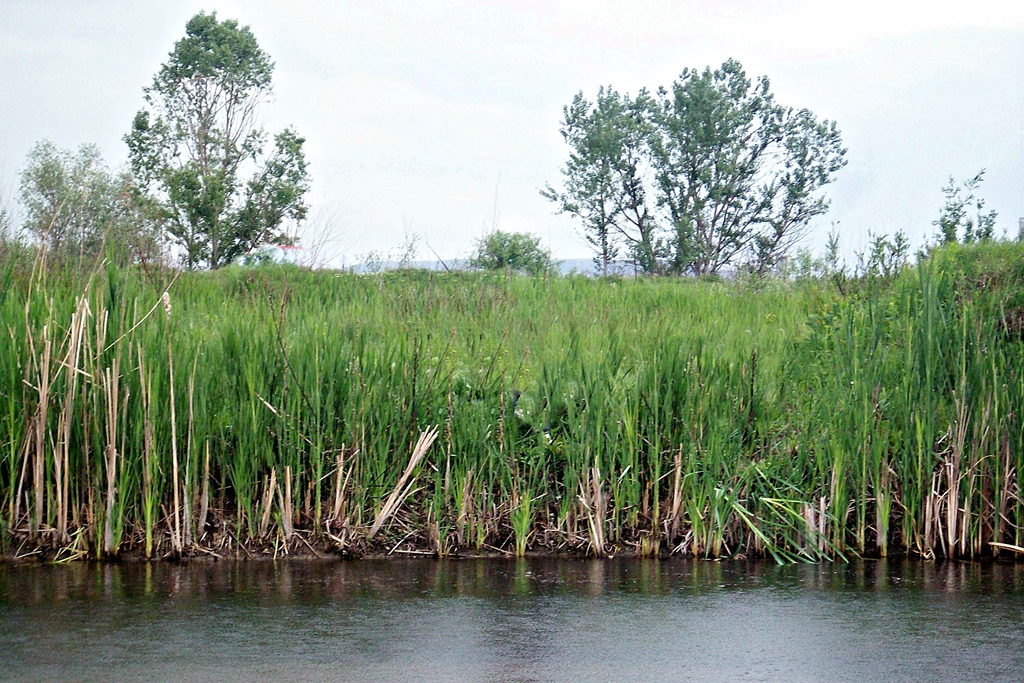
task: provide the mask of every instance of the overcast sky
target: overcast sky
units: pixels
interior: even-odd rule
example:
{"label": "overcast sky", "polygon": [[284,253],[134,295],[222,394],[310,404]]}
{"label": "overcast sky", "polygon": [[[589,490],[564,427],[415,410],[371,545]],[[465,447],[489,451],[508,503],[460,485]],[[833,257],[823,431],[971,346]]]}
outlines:
{"label": "overcast sky", "polygon": [[122,139],[148,85],[192,15],[203,9],[248,25],[275,62],[275,100],[261,111],[271,132],[291,124],[305,137],[313,182],[312,213],[333,228],[336,264],[357,262],[367,251],[397,249],[409,232],[421,236],[420,257],[465,255],[496,213],[500,229],[532,232],[550,244],[556,258],[588,257],[589,251],[570,219],[556,215],[538,192],[547,182],[558,182],[567,151],[558,132],[563,107],[580,89],[591,99],[603,83],[628,92],[670,84],[685,67],[717,66],[730,56],[740,61],[750,76],[768,75],[778,101],[838,121],[850,162],[829,188],[832,210],[817,223],[806,245],[818,251],[832,222],[838,223],[847,254],[864,247],[868,233],[903,231],[916,243],[933,234],[947,177],[965,178],[987,168],[982,195],[998,213],[997,230],[1017,235],[1017,218],[1024,215],[1024,3],[992,0],[861,0],[852,3],[791,0],[692,0],[688,2],[627,2],[529,0],[502,2],[183,1],[75,2],[0,0],[0,199],[16,200],[18,175],[30,146],[44,137],[67,149],[94,142],[115,169],[126,161]]}

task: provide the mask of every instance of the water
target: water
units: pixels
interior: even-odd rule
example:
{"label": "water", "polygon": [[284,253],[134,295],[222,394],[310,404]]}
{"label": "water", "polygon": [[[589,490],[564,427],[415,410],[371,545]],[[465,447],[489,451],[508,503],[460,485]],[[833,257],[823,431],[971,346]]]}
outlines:
{"label": "water", "polygon": [[997,564],[890,562],[785,566],[748,562],[497,560],[434,561],[421,560],[130,565],[0,566],[0,678],[7,680],[289,680],[544,681],[667,680],[1021,680],[1024,676],[1024,566]]}

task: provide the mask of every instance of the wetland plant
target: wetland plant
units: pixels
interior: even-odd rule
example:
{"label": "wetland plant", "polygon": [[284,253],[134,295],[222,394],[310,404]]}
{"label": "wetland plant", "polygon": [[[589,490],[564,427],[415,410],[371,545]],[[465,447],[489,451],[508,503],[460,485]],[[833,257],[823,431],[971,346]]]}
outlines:
{"label": "wetland plant", "polygon": [[993,243],[944,247],[898,275],[847,280],[840,291],[827,279],[760,283],[674,279],[607,281],[582,278],[532,278],[503,273],[392,272],[366,276],[267,266],[182,274],[109,266],[85,273],[70,266],[32,267],[25,254],[10,254],[0,268],[9,284],[0,296],[5,343],[0,346],[0,539],[8,556],[80,557],[226,555],[299,552],[385,553],[548,552],[716,557],[766,555],[782,562],[905,552],[927,557],[975,557],[1008,553],[1023,546],[1024,504],[1018,478],[1024,464],[1023,260],[1020,245]]}

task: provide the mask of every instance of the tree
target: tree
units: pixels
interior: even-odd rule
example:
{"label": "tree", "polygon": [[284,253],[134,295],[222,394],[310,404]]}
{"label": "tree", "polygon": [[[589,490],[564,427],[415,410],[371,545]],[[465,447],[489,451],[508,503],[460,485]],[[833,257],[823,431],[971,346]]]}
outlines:
{"label": "tree", "polygon": [[496,230],[484,236],[477,242],[475,254],[470,258],[470,266],[486,270],[508,270],[537,275],[550,271],[553,265],[548,253],[541,248],[539,238],[525,233],[511,233]]}
{"label": "tree", "polygon": [[827,212],[829,201],[818,191],[831,182],[832,176],[845,165],[845,150],[834,122],[818,121],[807,109],[787,115],[781,142],[781,166],[772,183],[765,188],[766,196],[773,204],[764,222],[765,229],[753,235],[753,265],[759,276],[777,268],[790,249],[804,237],[811,219]]}
{"label": "tree", "polygon": [[601,87],[593,105],[579,92],[571,104],[563,109],[564,118],[560,133],[570,147],[570,157],[562,171],[565,190],[559,193],[549,185],[541,194],[558,205],[558,211],[570,214],[584,222],[584,236],[595,250],[595,263],[603,275],[608,276],[610,262],[618,256],[620,239],[625,241],[634,260],[644,272],[654,272],[656,251],[655,222],[647,206],[644,171],[647,130],[646,112],[648,95],[643,90],[635,101],[609,88]]}
{"label": "tree", "polygon": [[658,186],[658,203],[667,210],[673,233],[673,270],[711,275],[745,255],[762,271],[775,263],[800,236],[810,220],[828,210],[828,202],[819,191],[845,163],[841,138],[834,122],[818,121],[809,110],[794,111],[776,103],[766,76],[751,83],[738,62],[729,59],[718,70],[684,70],[668,91],[661,88],[651,146]]}
{"label": "tree", "polygon": [[26,168],[21,172],[20,198],[26,212],[25,227],[41,246],[51,252],[93,253],[102,236],[105,213],[108,207],[110,178],[102,164],[99,151],[95,146],[84,145],[75,153],[57,148],[52,142],[45,140],[35,144],[27,157]]}
{"label": "tree", "polygon": [[[274,137],[273,151],[264,155],[266,132],[255,125],[258,106],[271,95],[272,63],[247,26],[241,28],[235,20],[218,21],[215,14],[200,13],[187,22],[185,38],[179,40],[145,92],[146,107],[136,114],[130,133],[125,136],[139,193],[149,200],[153,213],[181,249],[185,266],[217,268],[264,244],[289,244],[284,225],[287,221],[300,222],[308,210],[303,200],[308,188],[307,166],[303,151],[304,139],[288,128]],[[241,176],[251,170],[248,181]]]}
{"label": "tree", "polygon": [[907,264],[910,244],[905,234],[901,231],[897,231],[891,239],[886,235],[875,235],[869,231],[868,235],[870,246],[868,255],[858,254],[859,265],[858,269],[864,276],[890,278],[895,275]]}
{"label": "tree", "polygon": [[622,108],[623,114],[614,130],[621,151],[613,166],[618,191],[616,195],[616,227],[628,244],[633,261],[641,272],[654,273],[659,271],[659,261],[667,252],[667,246],[659,236],[660,229],[656,219],[648,205],[647,172],[650,166],[649,141],[653,131],[649,116],[653,103],[646,90],[642,90],[635,99],[624,98]]}
{"label": "tree", "polygon": [[77,152],[58,148],[52,142],[45,140],[34,145],[27,158],[26,167],[21,173],[20,198],[25,210],[25,228],[45,250],[61,258],[93,258],[102,251],[108,256],[120,260],[137,260],[153,252],[155,244],[136,212],[130,194],[130,180],[125,174],[113,174],[105,165],[98,149],[92,145],[82,145]]}
{"label": "tree", "polygon": [[[834,122],[818,120],[809,110],[795,110],[776,104],[765,76],[751,83],[737,61],[729,60],[716,70],[685,70],[669,89],[660,88],[655,98],[642,90],[636,98],[621,97],[611,88],[601,88],[593,105],[580,93],[565,111],[562,133],[571,150],[570,158],[562,172],[566,182],[563,194],[548,188],[543,194],[584,223],[584,230],[602,263],[620,242],[627,246],[640,271],[709,274],[745,259],[759,274],[779,266],[784,256],[803,235],[811,220],[829,209],[822,190],[845,163],[841,137]],[[648,210],[649,197],[660,211]]]}
{"label": "tree", "polygon": [[[984,212],[985,200],[975,195],[984,179],[985,169],[983,169],[972,178],[965,181],[961,184],[957,183],[952,176],[943,190],[945,202],[938,219],[932,223],[940,229],[937,238],[944,244],[957,242],[962,230],[963,243],[992,240],[997,214],[995,210]],[[974,207],[974,216],[969,215],[970,207]]]}

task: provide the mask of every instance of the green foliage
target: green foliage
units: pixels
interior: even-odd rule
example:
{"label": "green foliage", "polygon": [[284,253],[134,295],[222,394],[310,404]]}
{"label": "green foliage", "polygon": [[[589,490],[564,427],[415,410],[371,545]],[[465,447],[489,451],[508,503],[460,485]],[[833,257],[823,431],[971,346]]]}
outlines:
{"label": "green foliage", "polygon": [[0,242],[5,242],[14,238],[8,207],[4,206],[0,206]]}
{"label": "green foliage", "polygon": [[901,231],[897,231],[891,238],[887,235],[875,235],[869,232],[870,247],[867,254],[861,256],[860,273],[870,277],[889,278],[897,274],[907,265],[909,256],[909,242],[905,234]]}
{"label": "green foliage", "polygon": [[578,93],[570,106],[565,107],[561,135],[570,147],[570,157],[563,170],[565,190],[561,193],[548,186],[541,194],[558,205],[558,210],[580,219],[584,226],[583,235],[596,251],[595,262],[603,276],[609,275],[609,264],[619,256],[619,243],[625,240],[631,257],[643,272],[654,272],[660,245],[656,244],[656,223],[648,208],[647,191],[643,181],[643,167],[649,127],[647,122],[648,96],[644,91],[634,100],[609,88],[601,87],[593,105],[585,99],[582,92]]}
{"label": "green foliage", "polygon": [[[829,283],[810,279],[749,288],[735,282],[688,279],[512,278],[489,273],[395,271],[372,277],[267,265],[179,275],[173,283],[152,281],[142,269],[113,267],[94,273],[54,267],[44,283],[31,270],[0,262],[0,317],[11,343],[0,345],[0,510],[12,549],[71,547],[79,537],[93,556],[133,547],[163,556],[177,534],[186,552],[196,543],[221,555],[239,543],[284,545],[292,528],[305,531],[288,546],[392,550],[413,532],[437,552],[494,546],[521,553],[533,549],[683,554],[701,557],[766,555],[785,562],[904,551],[923,556],[974,557],[993,553],[993,543],[1024,544],[1024,513],[1019,474],[1024,468],[1024,299],[1024,244],[986,243],[938,248],[922,263],[841,295]],[[397,484],[419,432],[440,424],[439,439],[411,475],[415,482],[395,524],[367,546],[366,531]],[[168,285],[170,309],[160,304]]]}
{"label": "green foliage", "polygon": [[729,59],[718,70],[685,70],[668,90],[662,89],[656,117],[657,130],[652,147],[661,204],[667,208],[674,232],[673,270],[700,274],[715,273],[743,256],[754,261],[759,273],[776,265],[811,219],[825,212],[829,203],[818,192],[845,163],[840,136],[834,122],[818,121],[809,110],[795,111],[776,103],[766,77],[750,82],[739,63]]}
{"label": "green foliage", "polygon": [[470,266],[484,270],[507,270],[536,275],[548,272],[553,266],[550,256],[541,246],[539,238],[525,233],[510,233],[499,230],[495,230],[479,239],[476,246],[476,251],[470,259]]}
{"label": "green foliage", "polygon": [[[186,24],[186,31],[145,92],[147,107],[136,114],[130,133],[125,136],[140,195],[147,200],[152,214],[180,248],[185,266],[220,268],[261,245],[290,243],[285,225],[302,221],[308,210],[303,200],[308,188],[307,166],[303,150],[304,139],[288,128],[275,136],[273,150],[264,155],[266,133],[256,126],[258,106],[271,94],[272,63],[247,26],[240,28],[235,20],[218,21],[215,14],[198,13]],[[244,172],[254,167],[249,180],[243,180]]]}
{"label": "green foliage", "polygon": [[[727,60],[719,69],[685,70],[673,84],[653,97],[642,91],[634,100],[602,87],[593,106],[579,93],[565,112],[562,134],[572,150],[564,171],[565,190],[559,193],[549,187],[543,194],[584,223],[584,231],[597,253],[597,260],[604,264],[620,241],[628,245],[631,258],[643,272],[715,274],[726,267],[749,263],[759,275],[779,267],[792,247],[802,237],[811,220],[826,213],[829,204],[822,190],[845,164],[841,136],[834,122],[819,120],[807,109],[795,110],[776,103],[766,76],[751,82],[737,61]],[[649,197],[661,210],[659,215],[648,208]]]}
{"label": "green foliage", "polygon": [[83,144],[76,153],[58,148],[51,142],[45,140],[36,144],[30,152],[21,175],[20,197],[26,213],[25,228],[46,251],[58,258],[92,259],[102,252],[121,261],[144,260],[153,256],[157,250],[153,233],[147,230],[130,195],[130,179],[112,174],[106,167],[97,147]]}
{"label": "green foliage", "polygon": [[[985,200],[976,194],[984,178],[985,170],[983,169],[972,178],[958,184],[952,176],[943,190],[945,202],[938,219],[932,223],[939,229],[937,237],[942,244],[956,243],[960,238],[965,243],[976,241],[987,241],[992,240],[997,213],[993,210],[988,212],[984,212]],[[970,209],[974,209],[974,214],[970,216]]]}

